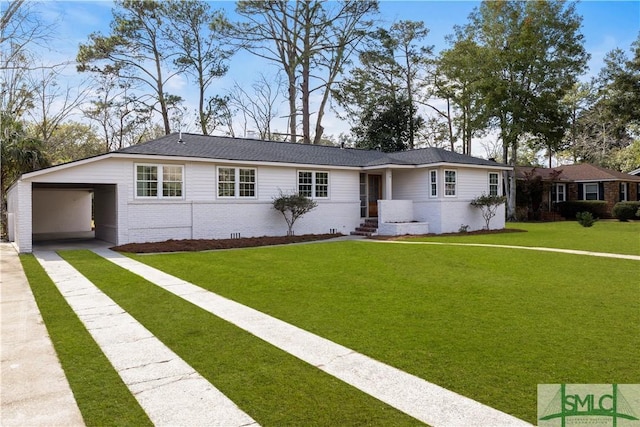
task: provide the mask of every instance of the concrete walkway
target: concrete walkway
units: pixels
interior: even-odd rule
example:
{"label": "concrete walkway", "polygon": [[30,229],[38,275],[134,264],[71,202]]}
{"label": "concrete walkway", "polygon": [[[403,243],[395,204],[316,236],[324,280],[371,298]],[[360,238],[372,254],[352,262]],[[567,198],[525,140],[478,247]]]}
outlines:
{"label": "concrete walkway", "polygon": [[625,259],[640,261],[640,256],[636,255],[619,254],[611,253],[577,250],[542,247],[533,247],[509,245],[488,244],[470,243],[436,242],[411,241],[395,240],[383,240],[368,239],[360,241],[371,243],[401,244],[418,245],[437,245],[460,246],[485,247],[492,248],[501,248],[526,250],[561,253],[580,255],[600,257],[608,258]]}
{"label": "concrete walkway", "polygon": [[10,243],[0,243],[0,289],[1,315],[0,351],[1,357],[1,407],[0,426],[79,426],[84,425],[82,417],[54,349],[16,252]]}
{"label": "concrete walkway", "polygon": [[212,385],[111,299],[53,251],[39,251],[34,254],[111,363],[127,386],[155,425],[176,426],[180,425],[217,426],[241,426],[258,425],[255,421]]}
{"label": "concrete walkway", "polygon": [[523,426],[531,424],[397,369],[258,311],[225,298],[187,282],[107,249],[94,249],[95,253],[207,311],[241,328],[281,349],[425,423],[436,426]]}
{"label": "concrete walkway", "polygon": [[[373,359],[248,307],[232,301],[107,249],[102,245],[96,245],[92,250],[114,263],[220,317],[329,374],[418,419],[434,426],[485,426],[530,425],[521,420]],[[36,250],[35,254],[142,406],[156,425],[257,425],[255,421],[242,411],[121,308],[54,252],[47,250]],[[5,361],[3,352],[3,380],[2,425],[82,425],[82,420],[67,385],[68,402],[76,408],[77,419],[65,413],[64,405],[56,404],[55,409],[44,410],[50,417],[40,423],[30,414],[12,424],[5,421]],[[65,384],[57,359],[52,362],[33,361],[35,366],[57,367]],[[5,301],[3,284],[3,348],[5,332]],[[40,408],[42,404],[34,390],[30,390],[35,404]],[[43,373],[40,378],[51,383],[50,374]],[[36,386],[38,390],[46,390],[44,386]],[[60,419],[52,419],[51,415],[59,415]],[[5,268],[3,263],[3,283],[5,275]],[[32,355],[22,355],[28,359]]]}

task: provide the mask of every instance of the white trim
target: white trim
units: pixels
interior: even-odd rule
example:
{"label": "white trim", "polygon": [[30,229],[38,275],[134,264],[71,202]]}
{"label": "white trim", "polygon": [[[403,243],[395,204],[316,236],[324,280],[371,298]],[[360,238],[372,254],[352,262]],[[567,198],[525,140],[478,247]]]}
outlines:
{"label": "white trim", "polygon": [[[148,163],[134,163],[134,169],[133,167],[134,174],[133,178],[134,182],[134,199],[141,200],[185,200],[185,167],[181,164],[170,164]],[[156,167],[157,181],[156,196],[138,196],[138,166],[149,167]],[[176,167],[180,168],[181,180],[180,196],[163,196],[163,173],[164,167]]]}
{"label": "white trim", "polygon": [[[438,196],[438,170],[436,169],[430,169],[429,172],[429,198],[437,198]],[[432,193],[434,189],[433,185],[435,185],[435,194]]]}
{"label": "white trim", "polygon": [[[552,200],[553,203],[558,203],[567,201],[567,185],[566,183],[562,183],[557,182],[552,184],[555,188],[555,200]],[[563,200],[559,200],[559,195],[561,193],[557,190],[560,188],[564,189],[562,190]]]}
{"label": "white trim", "polygon": [[310,168],[322,168],[340,170],[354,170],[365,171],[389,168],[390,169],[409,169],[443,167],[460,167],[499,170],[513,170],[513,166],[503,165],[481,165],[458,163],[442,162],[413,165],[405,165],[391,164],[387,163],[374,166],[346,166],[281,162],[238,160],[182,156],[153,155],[145,154],[136,154],[115,152],[111,152],[100,155],[45,168],[35,171],[23,174],[18,180],[27,180],[45,174],[62,170],[80,165],[91,163],[111,158],[124,159],[140,160],[141,163],[173,163],[197,162],[223,164],[232,164],[236,165],[241,164],[255,166],[273,166],[292,167],[309,169]]}
{"label": "white trim", "polygon": [[[586,182],[588,183],[583,183],[583,200],[587,201],[588,200],[600,200],[600,186],[598,182]],[[595,185],[596,187],[596,198],[594,199],[588,199],[587,196],[587,185]],[[588,193],[593,194],[593,191]]]}
{"label": "white trim", "polygon": [[[300,194],[300,172],[306,172],[311,173],[312,182],[311,183],[311,191],[312,193],[310,197],[311,199],[324,200],[329,200],[331,195],[330,190],[331,185],[330,184],[330,172],[327,170],[298,169],[296,172],[296,191]],[[327,173],[327,197],[318,197],[316,191],[316,179],[317,173]]]}
{"label": "white trim", "polygon": [[[495,171],[491,171],[487,173],[487,177],[488,181],[487,180],[488,186],[488,194],[491,195],[491,186],[494,185],[496,186],[496,196],[501,196],[500,174],[500,173]],[[494,175],[497,177],[497,182],[494,184],[491,183],[491,176]]]}
{"label": "white trim", "polygon": [[374,166],[356,167],[355,168],[365,171],[389,168],[392,169],[409,169],[438,168],[445,167],[485,169],[504,171],[513,170],[514,168],[508,165],[483,165],[459,163],[441,162],[429,163],[412,165],[383,164]]}
{"label": "white trim", "polygon": [[[444,169],[443,174],[443,196],[446,198],[456,198],[458,193],[457,188],[458,181],[457,178],[457,170],[453,169]],[[446,179],[447,173],[448,172],[453,172],[454,174],[455,181],[453,182],[454,188],[454,194],[452,195],[448,195],[447,192],[447,185],[452,183],[448,183]]]}
{"label": "white trim", "polygon": [[[584,184],[592,183],[609,182],[620,181],[624,181],[623,179],[619,179],[613,178],[611,179],[598,179],[580,180],[576,180],[572,181],[573,182],[578,183],[586,183]],[[571,181],[566,181],[567,182],[571,182]]]}
{"label": "white trim", "polygon": [[[216,199],[229,200],[254,200],[258,198],[258,169],[253,167],[239,166],[225,166],[216,166],[216,176],[215,183],[216,181],[215,191]],[[219,183],[220,169],[230,169],[234,170],[234,196],[221,196],[219,192]],[[240,196],[240,170],[254,170],[254,196]]]}
{"label": "white trim", "polygon": [[[619,186],[620,190],[620,201],[629,201],[629,187],[627,182],[621,182]],[[624,194],[624,199],[623,197]]]}

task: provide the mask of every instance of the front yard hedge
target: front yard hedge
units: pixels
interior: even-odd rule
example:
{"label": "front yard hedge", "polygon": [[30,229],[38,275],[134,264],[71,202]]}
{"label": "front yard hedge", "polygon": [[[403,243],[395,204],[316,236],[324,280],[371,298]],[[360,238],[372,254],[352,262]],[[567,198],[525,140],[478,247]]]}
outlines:
{"label": "front yard hedge", "polygon": [[633,219],[637,219],[636,214],[640,208],[640,201],[627,201],[623,202],[620,202],[615,205],[612,212],[614,217],[622,221],[627,221]]}
{"label": "front yard hedge", "polygon": [[573,220],[576,219],[576,215],[581,212],[588,212],[597,218],[605,218],[609,216],[607,209],[607,203],[604,201],[590,201],[570,201],[558,203],[558,208],[562,217]]}

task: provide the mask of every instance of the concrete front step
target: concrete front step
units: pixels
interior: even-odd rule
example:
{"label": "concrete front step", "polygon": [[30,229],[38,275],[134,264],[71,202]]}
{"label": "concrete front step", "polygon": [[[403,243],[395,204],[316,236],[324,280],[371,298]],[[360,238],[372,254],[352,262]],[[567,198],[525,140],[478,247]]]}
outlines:
{"label": "concrete front step", "polygon": [[366,218],[362,224],[349,234],[353,235],[366,236],[368,237],[377,234],[378,226],[378,218]]}

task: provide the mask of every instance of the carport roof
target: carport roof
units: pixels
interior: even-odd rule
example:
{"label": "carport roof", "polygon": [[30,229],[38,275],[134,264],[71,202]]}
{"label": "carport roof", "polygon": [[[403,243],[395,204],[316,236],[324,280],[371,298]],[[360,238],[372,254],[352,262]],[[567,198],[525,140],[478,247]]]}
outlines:
{"label": "carport roof", "polygon": [[328,146],[246,139],[218,136],[208,136],[184,133],[180,135],[175,133],[157,139],[116,151],[115,153],[161,156],[190,157],[239,161],[250,161],[352,167],[371,167],[389,165],[404,165],[411,166],[444,163],[499,167],[507,166],[493,161],[481,159],[438,148],[425,148],[401,152],[387,153],[378,151]]}

